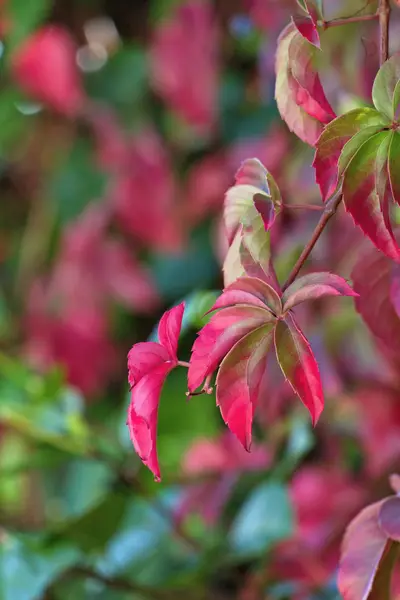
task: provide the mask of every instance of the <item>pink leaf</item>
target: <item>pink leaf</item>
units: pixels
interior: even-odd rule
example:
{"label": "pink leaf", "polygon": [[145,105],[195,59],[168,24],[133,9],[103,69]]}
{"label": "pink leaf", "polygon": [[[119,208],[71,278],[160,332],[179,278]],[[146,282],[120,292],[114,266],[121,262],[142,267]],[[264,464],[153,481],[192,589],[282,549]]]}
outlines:
{"label": "pink leaf", "polygon": [[133,386],[137,384],[144,376],[163,363],[169,361],[169,354],[166,348],[155,342],[141,342],[134,345],[128,353],[128,380],[130,385]]}
{"label": "pink leaf", "polygon": [[72,116],[77,114],[82,107],[85,100],[85,95],[75,59],[76,49],[74,42],[67,31],[58,26],[50,25],[37,31],[20,46],[12,58],[12,69],[14,77],[23,90],[35,99],[47,104],[59,112]]}
{"label": "pink leaf", "polygon": [[[384,159],[379,152],[381,146],[387,148],[389,132],[383,131],[374,135],[362,145],[351,161],[346,171],[343,183],[343,198],[346,210],[351,214],[355,222],[379,249],[392,259],[399,261],[400,257],[399,249],[393,235],[387,215],[381,210],[385,208],[384,200],[380,196],[380,189],[386,190],[387,171],[384,166]],[[382,184],[382,177],[385,178]]]}
{"label": "pink leaf", "polygon": [[265,282],[259,279],[252,277],[243,277],[238,279],[232,284],[227,287],[209,312],[217,309],[235,304],[249,304],[263,308],[267,308],[276,315],[282,314],[282,306],[281,301],[275,289]]}
{"label": "pink leaf", "polygon": [[159,340],[161,345],[165,347],[171,360],[177,361],[177,350],[179,338],[185,306],[184,301],[182,303],[165,312],[160,321],[158,329]]}
{"label": "pink leaf", "polygon": [[310,145],[314,145],[322,132],[322,123],[328,123],[336,116],[325,96],[319,77],[313,66],[314,50],[292,24],[284,29],[278,41],[278,46],[276,58],[276,83],[275,94],[279,111],[289,128],[301,139]]}
{"label": "pink leaf", "polygon": [[393,541],[400,542],[400,498],[396,496],[391,498],[387,498],[381,505],[379,513],[379,525],[385,534]]}
{"label": "pink leaf", "polygon": [[390,475],[389,479],[391,487],[396,494],[398,495],[400,492],[400,475],[396,474],[391,474],[393,475]]}
{"label": "pink leaf", "polygon": [[284,312],[286,312],[294,307],[304,301],[312,300],[326,296],[357,296],[358,294],[354,292],[346,281],[342,278],[336,275],[326,272],[319,272],[317,273],[312,273],[296,279],[294,283],[289,286],[284,293],[282,299],[284,306]]}
{"label": "pink leaf", "polygon": [[379,526],[378,519],[380,510],[383,502],[381,501],[366,507],[350,524],[346,532],[343,543],[338,578],[338,584],[339,590],[344,600],[365,600],[369,597],[380,562],[384,554],[388,539],[386,535]]}
{"label": "pink leaf", "polygon": [[323,409],[324,402],[320,376],[317,363],[308,342],[290,314],[288,314],[284,321],[278,321],[275,331],[275,347],[278,362],[286,379],[287,379],[294,391],[299,397],[310,413],[313,425],[316,424]]}
{"label": "pink leaf", "polygon": [[261,382],[266,366],[266,356],[271,343],[274,324],[267,324],[248,334],[235,344],[222,362],[216,379],[217,393],[217,403],[220,408],[223,419],[231,431],[235,434],[246,450],[250,452],[253,415],[258,398],[258,394]]}
{"label": "pink leaf", "polygon": [[338,182],[338,161],[345,144],[355,135],[364,128],[372,126],[380,126],[384,127],[384,119],[377,111],[371,108],[355,109],[333,120],[323,131],[316,144],[316,151],[313,164],[316,171],[316,180],[320,187],[323,199],[327,200],[331,195],[335,189]]}
{"label": "pink leaf", "polygon": [[156,480],[160,482],[160,471],[157,453],[157,429],[158,409],[162,387],[168,374],[175,366],[173,363],[164,363],[157,366],[149,373],[143,377],[133,389],[131,395],[131,402],[128,411],[128,425],[131,439],[135,449],[142,461],[150,470],[154,475]]}
{"label": "pink leaf", "polygon": [[152,80],[154,86],[166,103],[188,123],[200,128],[208,130],[213,126],[216,117],[218,72],[218,32],[212,3],[200,0],[188,0],[176,8],[170,18],[161,22],[156,29],[151,54]]}
{"label": "pink leaf", "polygon": [[188,376],[188,385],[190,393],[195,391],[209,374],[213,373],[223,358],[240,339],[253,330],[268,322],[270,318],[270,311],[252,306],[239,305],[231,308],[224,308],[212,316],[208,324],[203,327],[193,345]]}
{"label": "pink leaf", "polygon": [[400,318],[400,264],[393,264],[391,271],[390,282],[390,298],[392,305],[396,312],[398,317]]}

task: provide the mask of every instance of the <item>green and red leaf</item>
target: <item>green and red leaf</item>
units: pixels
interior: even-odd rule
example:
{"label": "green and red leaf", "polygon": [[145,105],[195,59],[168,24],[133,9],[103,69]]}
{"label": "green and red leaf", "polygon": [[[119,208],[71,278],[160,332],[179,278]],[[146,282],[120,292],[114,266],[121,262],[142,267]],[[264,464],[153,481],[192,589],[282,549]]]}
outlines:
{"label": "green and red leaf", "polygon": [[311,273],[296,279],[285,291],[282,297],[283,311],[286,312],[302,302],[317,299],[326,296],[357,296],[358,294],[354,292],[347,282],[339,276],[328,272],[319,272],[315,273]]}
{"label": "green and red leaf", "polygon": [[390,184],[392,194],[394,201],[400,205],[400,131],[398,130],[393,132],[389,149],[388,158],[388,168]]}
{"label": "green and red leaf", "polygon": [[313,425],[316,424],[323,409],[324,403],[321,381],[317,363],[310,346],[308,342],[294,320],[290,313],[289,313],[284,320],[278,321],[275,330],[275,349],[278,362],[285,377],[294,391],[299,397],[310,413]]}
{"label": "green and red leaf", "polygon": [[223,360],[219,369],[216,381],[217,404],[220,408],[222,417],[229,428],[237,437],[247,451],[250,451],[251,442],[253,417],[258,398],[259,389],[266,366],[267,353],[273,338],[274,323],[270,323],[253,331],[237,342]]}

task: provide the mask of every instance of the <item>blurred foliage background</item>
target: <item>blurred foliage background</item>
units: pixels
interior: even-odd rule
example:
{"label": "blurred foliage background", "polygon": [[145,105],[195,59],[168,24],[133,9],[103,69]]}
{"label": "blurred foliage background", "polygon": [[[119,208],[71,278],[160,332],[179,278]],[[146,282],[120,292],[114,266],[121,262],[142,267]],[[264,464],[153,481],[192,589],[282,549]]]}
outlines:
{"label": "blurred foliage background", "polygon": [[[300,204],[321,206],[312,168],[313,151],[290,134],[279,118],[274,99],[274,51],[279,33],[299,7],[293,0],[2,0],[0,4],[0,429],[0,600],[180,600],[336,599],[335,573],[341,536],[351,517],[369,501],[388,493],[387,476],[400,462],[400,403],[398,370],[387,361],[348,298],[340,302],[322,301],[301,310],[323,377],[328,406],[316,431],[273,365],[257,420],[253,452],[248,455],[226,431],[212,395],[186,400],[186,373],[184,368],[171,373],[161,399],[158,447],[164,481],[156,485],[133,451],[125,421],[129,395],[125,357],[132,344],[154,337],[161,312],[185,298],[186,308],[179,358],[188,360],[195,335],[222,284],[221,264],[227,247],[220,216],[224,196],[242,159],[256,155],[277,178],[286,205],[272,234],[277,274],[283,279],[315,226],[319,210],[299,209]],[[376,23],[325,31],[320,65],[326,93],[338,113],[368,103],[378,63]],[[341,211],[318,244],[308,268],[335,271],[348,278],[363,241],[351,221]],[[377,4],[363,0],[324,1],[325,19],[372,12]],[[392,20],[394,50],[399,43],[399,9]]]}

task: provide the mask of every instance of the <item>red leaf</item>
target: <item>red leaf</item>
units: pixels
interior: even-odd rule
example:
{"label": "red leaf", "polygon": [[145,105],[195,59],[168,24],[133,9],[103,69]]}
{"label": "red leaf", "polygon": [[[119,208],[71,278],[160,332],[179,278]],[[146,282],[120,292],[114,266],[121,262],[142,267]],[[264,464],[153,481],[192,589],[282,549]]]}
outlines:
{"label": "red leaf", "polygon": [[187,122],[203,129],[209,129],[214,125],[217,102],[218,64],[218,33],[213,8],[210,2],[200,0],[189,0],[176,8],[170,18],[161,22],[156,29],[151,53],[153,84],[167,104]]}
{"label": "red leaf", "polygon": [[384,118],[375,110],[371,108],[364,108],[360,109],[355,109],[333,120],[323,131],[316,145],[316,151],[313,164],[316,171],[316,181],[320,187],[322,196],[324,200],[330,197],[335,189],[338,182],[338,163],[340,155],[346,143],[356,134],[363,129],[370,126],[380,126],[384,127]]}
{"label": "red leaf", "polygon": [[247,304],[269,309],[275,315],[280,315],[282,311],[282,306],[281,301],[276,291],[269,285],[265,282],[253,277],[244,277],[238,279],[224,290],[223,294],[219,297],[214,305],[209,312],[220,308],[237,304]]}
{"label": "red leaf", "polygon": [[375,249],[375,247],[361,253],[360,257],[353,270],[352,275],[354,290],[360,295],[355,300],[356,307],[371,331],[379,340],[382,348],[385,352],[396,364],[400,365],[400,320],[393,302],[393,297],[391,289],[393,262]]}
{"label": "red leaf", "polygon": [[339,590],[344,600],[367,600],[372,589],[374,580],[381,560],[384,554],[388,539],[386,535],[379,527],[378,518],[383,501],[381,501],[367,507],[359,513],[349,526],[346,532],[343,543],[338,578],[338,584]]}
{"label": "red leaf", "polygon": [[389,498],[384,501],[380,508],[379,515],[379,525],[385,534],[393,541],[400,542],[400,498],[395,496],[396,497]]}
{"label": "red leaf", "polygon": [[216,379],[217,393],[217,404],[220,408],[222,417],[229,428],[237,437],[247,451],[250,451],[253,415],[258,398],[258,394],[261,382],[266,366],[266,356],[271,343],[274,324],[267,324],[248,334],[234,345],[222,362]]}
{"label": "red leaf", "polygon": [[14,77],[22,89],[32,97],[47,104],[59,112],[69,115],[76,115],[84,103],[85,95],[75,59],[76,49],[74,42],[67,31],[57,26],[51,25],[37,31],[20,46],[12,58],[12,69]]}
{"label": "red leaf", "polygon": [[392,305],[396,312],[398,317],[400,318],[400,265],[394,263],[391,269],[390,284],[390,298]]}
{"label": "red leaf", "polygon": [[184,301],[163,314],[158,327],[158,335],[160,344],[165,347],[168,352],[170,359],[177,362],[177,352],[178,342],[182,324],[182,320],[185,307]]}
{"label": "red leaf", "polygon": [[316,27],[311,19],[306,19],[298,17],[293,18],[293,22],[297,30],[305,39],[316,47],[320,48],[320,38]]}
{"label": "red leaf", "polygon": [[324,402],[320,376],[317,363],[307,340],[296,324],[291,314],[288,314],[284,321],[278,321],[275,331],[275,346],[277,358],[279,364],[285,377],[288,381],[295,392],[309,411],[311,416],[313,425],[316,424],[323,409]]}
{"label": "red leaf", "polygon": [[252,306],[239,305],[231,308],[225,308],[212,316],[208,324],[203,327],[194,343],[188,373],[188,385],[190,393],[195,391],[209,374],[213,373],[223,358],[235,344],[248,333],[266,323],[270,318],[270,311]]}
{"label": "red leaf", "polygon": [[141,379],[155,368],[165,362],[169,361],[169,355],[167,349],[155,342],[142,342],[134,345],[128,353],[128,380],[130,385],[133,386],[137,384]]}
{"label": "red leaf", "polygon": [[319,77],[313,66],[314,50],[291,23],[282,33],[278,41],[278,46],[276,58],[276,82],[275,95],[281,116],[292,131],[305,142],[314,145],[322,131],[322,123],[329,123],[335,115],[325,96]]}
{"label": "red leaf", "polygon": [[149,373],[143,377],[134,387],[131,394],[131,402],[128,411],[128,425],[131,439],[135,449],[142,461],[150,470],[154,475],[156,480],[160,482],[160,471],[157,453],[157,429],[158,409],[161,391],[167,375],[174,368],[175,364],[167,362],[157,366]]}
{"label": "red leaf", "polygon": [[384,166],[385,162],[385,157],[378,154],[381,145],[387,148],[388,138],[391,134],[387,132],[381,132],[376,134],[363,144],[350,162],[345,174],[343,185],[343,198],[346,210],[351,214],[355,222],[379,249],[391,258],[398,261],[400,257],[399,249],[394,238],[386,211],[386,205],[385,198],[380,198],[381,189],[386,190],[387,171]]}
{"label": "red leaf", "polygon": [[286,312],[302,302],[319,298],[326,296],[357,296],[358,294],[354,292],[344,279],[336,275],[326,272],[319,272],[306,275],[295,280],[286,290],[283,295],[282,300],[284,307],[284,312]]}

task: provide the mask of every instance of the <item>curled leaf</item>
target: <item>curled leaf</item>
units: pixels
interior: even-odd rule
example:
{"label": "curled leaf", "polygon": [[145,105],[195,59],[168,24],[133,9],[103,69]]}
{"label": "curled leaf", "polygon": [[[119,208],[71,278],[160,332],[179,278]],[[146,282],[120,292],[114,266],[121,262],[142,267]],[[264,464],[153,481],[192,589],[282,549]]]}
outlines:
{"label": "curled leaf", "polygon": [[229,428],[237,437],[247,451],[250,451],[252,426],[253,417],[261,382],[266,366],[266,356],[271,343],[274,324],[270,323],[253,331],[237,342],[223,360],[219,369],[216,381],[217,393],[217,403],[220,408],[222,417]]}
{"label": "curled leaf", "polygon": [[281,116],[292,131],[305,142],[314,146],[323,129],[323,125],[328,123],[335,118],[335,114],[326,98],[318,75],[313,65],[314,55],[315,50],[292,24],[285,28],[279,39],[276,57],[276,79],[275,96]]}
{"label": "curled leaf", "polygon": [[284,320],[278,321],[275,331],[275,349],[278,362],[285,377],[293,389],[310,413],[313,425],[316,424],[323,409],[324,402],[321,381],[317,363],[308,342],[290,314]]}
{"label": "curled leaf", "polygon": [[282,301],[284,306],[283,310],[286,312],[303,301],[312,300],[326,296],[357,296],[358,294],[354,292],[347,282],[342,278],[336,275],[326,272],[320,272],[318,273],[311,273],[297,279],[287,288],[282,297]]}

